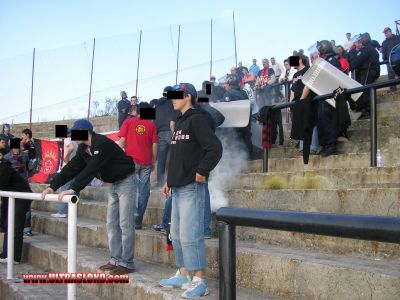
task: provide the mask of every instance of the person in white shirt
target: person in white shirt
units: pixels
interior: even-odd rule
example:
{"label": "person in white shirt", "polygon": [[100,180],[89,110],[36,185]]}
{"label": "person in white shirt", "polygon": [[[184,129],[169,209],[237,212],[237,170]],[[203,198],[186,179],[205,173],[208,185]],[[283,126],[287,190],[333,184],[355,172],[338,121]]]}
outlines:
{"label": "person in white shirt", "polygon": [[[290,66],[290,63],[288,59],[284,60],[284,65],[285,71],[281,74],[279,78],[279,82],[282,83],[292,81],[293,77],[293,76],[296,72],[296,70]],[[281,91],[284,97],[287,97],[286,93],[285,95],[285,90],[284,86],[282,86]],[[290,93],[290,87],[289,89],[289,95]]]}
{"label": "person in white shirt", "polygon": [[[70,131],[68,131],[68,137],[63,140],[64,152],[64,158],[61,169],[62,168],[75,156],[78,148],[78,144],[74,141],[72,141],[70,135]],[[54,214],[51,214],[52,217],[59,218],[67,218],[68,216],[68,204],[66,203],[60,203],[58,208],[58,212]],[[58,190],[63,191],[69,190],[74,181],[74,179],[73,179],[67,183]]]}
{"label": "person in white shirt", "polygon": [[351,33],[346,33],[346,36],[347,40],[344,44],[344,49],[347,51],[349,51],[352,46],[353,46],[353,42],[351,37]]}
{"label": "person in white shirt", "polygon": [[271,60],[271,69],[272,67],[275,73],[276,78],[279,78],[281,74],[285,72],[285,70],[281,64],[277,63],[274,57],[272,57]]}

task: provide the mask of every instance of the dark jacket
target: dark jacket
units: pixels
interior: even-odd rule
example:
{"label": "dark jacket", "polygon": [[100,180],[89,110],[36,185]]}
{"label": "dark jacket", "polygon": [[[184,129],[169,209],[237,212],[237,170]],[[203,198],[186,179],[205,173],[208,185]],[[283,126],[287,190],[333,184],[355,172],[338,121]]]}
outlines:
{"label": "dark jacket", "polygon": [[171,143],[170,158],[167,181],[168,187],[177,187],[186,185],[195,182],[196,173],[208,177],[210,172],[215,168],[222,156],[222,144],[216,136],[210,126],[205,126],[208,122],[203,113],[197,109],[192,108],[178,118],[175,128]]}
{"label": "dark jacket", "polygon": [[391,51],[396,45],[400,43],[400,36],[398,35],[394,35],[389,39],[387,38],[383,41],[382,46],[382,56],[383,60],[388,60]]}
{"label": "dark jacket", "polygon": [[208,122],[213,131],[222,124],[225,120],[225,118],[223,114],[213,107],[208,104],[200,104],[196,103],[193,107],[200,110],[207,118],[209,122]]}
{"label": "dark jacket", "polygon": [[164,131],[170,131],[170,121],[173,121],[174,115],[173,117],[174,111],[174,109],[172,104],[172,100],[165,97],[163,97],[154,102],[156,110],[156,117],[154,122],[156,126],[157,130],[158,133]]}
{"label": "dark jacket", "polygon": [[130,101],[126,99],[123,99],[118,102],[118,120],[119,126],[120,128],[123,122],[128,116],[129,111],[131,106]]}
{"label": "dark jacket", "polygon": [[[356,80],[362,84],[364,84],[367,82],[372,82],[377,79],[380,75],[379,54],[376,50],[372,45],[368,43],[364,47],[359,50],[355,56],[351,59],[350,64],[350,71],[356,70]],[[365,80],[367,72],[369,80]]]}
{"label": "dark jacket", "polygon": [[[21,177],[18,173],[12,166],[10,162],[4,159],[0,161],[0,190],[4,191],[23,192],[32,192],[28,182]],[[22,201],[27,201],[25,200],[19,200]]]}
{"label": "dark jacket", "polygon": [[232,101],[243,100],[248,99],[247,93],[244,91],[237,88],[231,88],[230,90],[225,92],[223,96],[223,100],[226,101]]}
{"label": "dark jacket", "polygon": [[75,182],[71,187],[71,189],[78,193],[84,188],[96,177],[104,182],[111,183],[124,179],[134,172],[134,162],[115,142],[105,136],[93,132],[91,141],[92,145],[90,148],[91,155],[86,152],[87,146],[83,144],[79,145],[75,156],[53,179],[50,186],[53,190],[56,190],[74,178],[75,178]]}

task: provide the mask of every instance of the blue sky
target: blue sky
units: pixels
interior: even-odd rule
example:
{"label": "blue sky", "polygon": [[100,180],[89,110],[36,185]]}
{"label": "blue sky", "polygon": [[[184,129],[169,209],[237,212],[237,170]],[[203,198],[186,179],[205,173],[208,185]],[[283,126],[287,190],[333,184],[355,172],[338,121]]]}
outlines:
{"label": "blue sky", "polygon": [[381,43],[385,37],[382,33],[384,26],[394,27],[394,20],[400,19],[398,1],[331,1],[328,7],[317,1],[232,1],[121,1],[85,0],[56,1],[44,0],[27,1],[16,0],[12,1],[0,0],[0,102],[2,106],[0,113],[0,122],[6,121],[15,123],[29,121],[28,114],[30,99],[32,51],[35,46],[37,52],[34,88],[34,107],[33,120],[51,120],[71,117],[84,117],[87,105],[93,37],[97,39],[93,83],[93,100],[101,100],[105,97],[117,97],[120,90],[126,90],[130,96],[134,94],[135,86],[139,30],[143,29],[138,96],[147,101],[160,96],[163,86],[175,83],[176,48],[177,44],[177,24],[181,24],[181,49],[179,81],[193,81],[198,89],[202,81],[208,77],[210,54],[210,19],[214,17],[214,60],[213,73],[219,78],[235,64],[231,12],[235,10],[238,58],[248,67],[253,57],[258,59],[276,57],[280,62],[295,49],[306,49],[318,39],[335,39],[339,45],[345,41],[345,32],[358,33],[368,31],[372,37]]}

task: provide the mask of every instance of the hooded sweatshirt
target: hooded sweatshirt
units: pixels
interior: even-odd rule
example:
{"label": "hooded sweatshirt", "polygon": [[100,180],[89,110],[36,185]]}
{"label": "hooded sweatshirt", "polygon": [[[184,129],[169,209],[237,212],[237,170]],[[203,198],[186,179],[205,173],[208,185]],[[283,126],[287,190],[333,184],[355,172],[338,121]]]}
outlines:
{"label": "hooded sweatshirt", "polygon": [[206,117],[199,109],[191,108],[178,118],[175,128],[171,143],[169,168],[168,169],[167,185],[170,187],[180,187],[195,182],[195,177],[197,173],[208,178],[210,171],[215,168],[222,156],[222,145],[210,126]]}

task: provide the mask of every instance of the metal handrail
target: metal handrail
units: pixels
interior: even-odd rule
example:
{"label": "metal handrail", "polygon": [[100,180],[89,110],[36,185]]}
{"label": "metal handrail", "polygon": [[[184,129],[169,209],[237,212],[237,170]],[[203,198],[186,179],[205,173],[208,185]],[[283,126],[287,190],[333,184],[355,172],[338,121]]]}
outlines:
{"label": "metal handrail", "polygon": [[[371,155],[370,163],[371,167],[377,167],[377,157],[376,159],[377,151],[377,117],[376,94],[376,90],[379,89],[396,85],[400,84],[400,78],[395,79],[379,82],[372,83],[367,85],[346,90],[346,94],[352,94],[366,91],[368,90],[370,94],[370,104],[371,124],[370,128],[371,134],[371,141],[370,139],[371,147],[370,149]],[[271,111],[279,110],[292,107],[297,104],[294,102],[288,102],[271,106]],[[263,172],[266,173],[268,172],[268,149],[264,147],[263,152]],[[328,94],[317,96],[312,99],[313,102],[323,101],[334,97],[334,92]],[[382,64],[387,62],[383,61]]]}
{"label": "metal handrail", "polygon": [[[42,201],[59,202],[68,203],[68,255],[67,260],[68,264],[67,273],[76,273],[76,259],[77,237],[77,205],[79,201],[79,197],[75,195],[65,195],[61,201],[58,200],[58,194],[49,194],[42,200],[41,193],[28,193],[5,191],[0,191],[0,197],[8,197],[8,202],[7,245],[7,279],[13,279],[14,275],[14,235],[15,213],[15,200],[25,200]],[[68,300],[76,300],[76,285],[72,283],[68,283]]]}
{"label": "metal handrail", "polygon": [[219,300],[236,300],[236,226],[242,226],[311,234],[374,241],[394,243],[400,244],[400,218],[393,217],[370,216],[304,212],[268,210],[261,210],[242,208],[237,208],[223,207],[218,210],[216,214],[218,223],[219,241]]}

